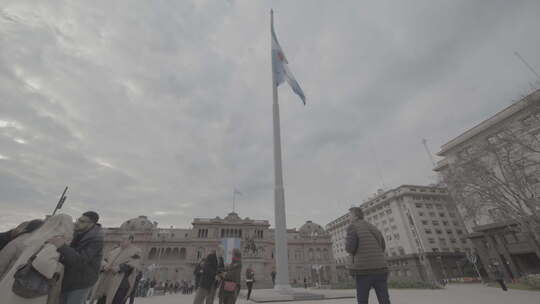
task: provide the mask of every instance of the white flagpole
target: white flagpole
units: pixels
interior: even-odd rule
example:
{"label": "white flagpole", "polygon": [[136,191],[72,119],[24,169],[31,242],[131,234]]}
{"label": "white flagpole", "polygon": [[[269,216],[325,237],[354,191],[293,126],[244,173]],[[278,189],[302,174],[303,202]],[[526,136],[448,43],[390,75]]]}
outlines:
{"label": "white flagpole", "polygon": [[[273,111],[273,124],[274,162],[275,184],[274,194],[275,214],[275,248],[276,270],[276,280],[275,289],[284,290],[291,290],[289,279],[288,258],[285,203],[284,194],[282,166],[280,127],[278,96],[275,70],[271,52],[272,68]],[[271,31],[273,31],[273,10],[271,10]]]}

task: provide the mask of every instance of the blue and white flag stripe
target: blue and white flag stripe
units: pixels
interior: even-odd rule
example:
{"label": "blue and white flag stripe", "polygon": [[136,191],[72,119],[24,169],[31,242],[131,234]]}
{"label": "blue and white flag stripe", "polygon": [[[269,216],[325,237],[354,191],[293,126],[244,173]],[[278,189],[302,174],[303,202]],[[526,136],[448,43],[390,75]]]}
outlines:
{"label": "blue and white flag stripe", "polygon": [[230,264],[232,261],[232,250],[235,248],[240,248],[241,244],[241,239],[239,238],[226,238],[222,239],[222,245],[224,249],[224,260],[225,264]]}
{"label": "blue and white flag stripe", "polygon": [[306,98],[304,93],[288,66],[288,62],[277,39],[274,29],[273,20],[272,17],[271,24],[272,46],[272,61],[273,71],[275,74],[275,81],[274,85],[279,86],[285,80],[288,82],[294,92],[301,98],[304,105],[306,105]]}

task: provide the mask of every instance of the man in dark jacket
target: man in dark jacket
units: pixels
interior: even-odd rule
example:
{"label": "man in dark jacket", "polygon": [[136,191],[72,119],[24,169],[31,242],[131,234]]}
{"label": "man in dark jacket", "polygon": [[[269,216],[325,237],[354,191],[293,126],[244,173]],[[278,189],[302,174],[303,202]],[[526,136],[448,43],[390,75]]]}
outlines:
{"label": "man in dark jacket", "polygon": [[88,211],[79,218],[75,224],[75,230],[74,237],[70,245],[66,244],[64,239],[56,237],[48,241],[55,245],[60,255],[60,261],[64,266],[64,273],[61,298],[63,304],[84,304],[90,288],[96,283],[98,278],[103,252],[104,235],[100,225],[98,224],[99,216],[96,212]]}
{"label": "man in dark jacket", "polygon": [[372,287],[375,289],[379,304],[390,304],[387,282],[388,276],[388,269],[385,257],[385,243],[384,238],[380,231],[374,226],[365,220],[362,209],[355,207],[350,209],[351,224],[347,227],[346,244],[346,250],[351,256],[351,262],[348,267],[350,274],[356,279],[357,299],[358,304],[368,304],[369,292]]}

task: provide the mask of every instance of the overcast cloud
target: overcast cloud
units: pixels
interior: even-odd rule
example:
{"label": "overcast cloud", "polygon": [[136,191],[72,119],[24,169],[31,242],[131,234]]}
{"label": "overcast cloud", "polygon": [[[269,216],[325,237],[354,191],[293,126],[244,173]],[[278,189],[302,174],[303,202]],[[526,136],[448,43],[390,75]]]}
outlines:
{"label": "overcast cloud", "polygon": [[435,180],[430,161],[420,141],[425,137],[434,154],[444,143],[539,86],[534,77],[512,53],[517,50],[534,67],[540,69],[540,42],[538,38],[540,1],[487,1],[410,1],[46,1],[0,0],[0,228],[6,229],[23,220],[51,212],[65,184],[70,187],[64,211],[75,217],[85,210],[98,210],[105,226],[115,226],[132,217],[145,214],[162,226],[189,227],[193,217],[222,217],[231,211],[233,187],[244,193],[236,202],[240,216],[273,221],[273,177],[269,10],[275,9],[276,31],[291,68],[307,96],[306,108],[288,86],[279,87],[280,98],[285,190],[288,227],[298,227],[308,219],[324,225],[383,186],[387,188],[406,184],[429,184]]}

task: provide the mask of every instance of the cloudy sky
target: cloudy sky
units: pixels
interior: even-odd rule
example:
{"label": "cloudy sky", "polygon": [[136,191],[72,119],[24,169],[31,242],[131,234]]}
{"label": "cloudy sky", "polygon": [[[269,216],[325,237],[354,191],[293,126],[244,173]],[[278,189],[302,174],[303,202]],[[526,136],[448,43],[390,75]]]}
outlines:
{"label": "cloudy sky", "polygon": [[430,161],[420,140],[426,138],[433,153],[449,140],[540,86],[534,76],[513,53],[517,51],[534,67],[540,70],[540,42],[538,38],[540,2],[495,0],[411,1],[141,1],[46,1],[0,0],[0,210],[0,228],[6,229],[23,220],[51,212],[64,186],[69,185],[68,199],[63,211],[75,217],[89,209],[99,211],[106,226],[114,226],[143,213],[163,226],[189,227],[193,218],[223,216],[232,210],[232,192],[236,186],[243,194],[236,202],[240,216],[273,221],[273,177],[269,10],[275,9],[276,31],[291,68],[307,95],[307,107],[284,85],[279,88],[281,113],[285,191],[289,227],[297,227],[309,219],[324,225],[342,214],[354,203],[364,200],[380,187],[390,188],[405,184],[430,184],[434,179]]}

